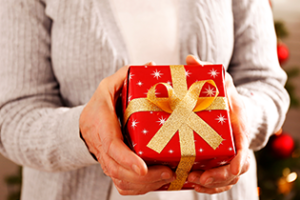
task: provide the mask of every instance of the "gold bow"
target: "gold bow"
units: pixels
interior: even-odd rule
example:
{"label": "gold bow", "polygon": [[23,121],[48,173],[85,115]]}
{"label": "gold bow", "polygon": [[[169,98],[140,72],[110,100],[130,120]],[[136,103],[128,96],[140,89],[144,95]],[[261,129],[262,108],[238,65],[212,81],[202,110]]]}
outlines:
{"label": "gold bow", "polygon": [[[163,111],[171,114],[164,124],[148,143],[146,146],[160,154],[177,131],[179,132],[181,155],[181,159],[176,171],[176,180],[171,183],[169,190],[180,190],[185,182],[189,172],[191,169],[195,160],[196,153],[195,152],[194,138],[193,131],[194,131],[201,137],[215,150],[224,139],[195,113],[205,110],[228,110],[227,102],[225,97],[217,97],[219,93],[216,85],[213,80],[198,81],[192,84],[187,91],[187,86],[184,66],[180,65],[170,65],[173,88],[168,84],[164,83],[158,83],[150,88],[147,94],[147,98],[137,98],[130,101],[124,114],[124,125],[129,120],[130,115],[136,112],[149,111]],[[216,90],[214,97],[198,97],[205,83],[211,84]],[[168,92],[168,98],[160,98],[156,97],[155,92],[156,86],[160,84],[164,85]]]}

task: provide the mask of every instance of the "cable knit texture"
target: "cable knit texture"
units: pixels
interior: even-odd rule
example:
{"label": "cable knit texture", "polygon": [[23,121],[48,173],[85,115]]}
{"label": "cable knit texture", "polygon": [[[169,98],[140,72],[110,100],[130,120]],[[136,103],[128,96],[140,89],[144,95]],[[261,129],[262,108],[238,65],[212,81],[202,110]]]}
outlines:
{"label": "cable knit texture", "polygon": [[[108,0],[0,0],[0,152],[8,158],[24,167],[24,173],[22,199],[67,200],[85,199],[92,200],[109,198],[110,178],[104,175],[100,165],[93,160],[79,134],[79,117],[84,105],[90,98],[102,79],[114,73],[118,68],[130,63],[122,36],[117,26]],[[189,54],[197,55],[201,60],[224,64],[233,77],[235,84],[246,103],[251,131],[251,149],[261,149],[270,135],[282,125],[288,106],[289,98],[283,86],[287,78],[278,63],[276,53],[276,38],[274,32],[272,14],[267,0],[180,0],[179,32],[181,65],[185,63],[185,57]],[[256,199],[255,190],[256,184],[254,159],[251,159],[254,165],[230,191],[216,195],[199,195],[199,199],[211,200],[220,198],[225,200]]]}

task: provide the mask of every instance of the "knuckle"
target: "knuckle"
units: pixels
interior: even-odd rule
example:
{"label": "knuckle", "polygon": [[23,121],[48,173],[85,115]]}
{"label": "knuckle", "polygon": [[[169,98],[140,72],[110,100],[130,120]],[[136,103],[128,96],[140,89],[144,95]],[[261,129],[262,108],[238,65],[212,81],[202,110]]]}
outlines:
{"label": "knuckle", "polygon": [[125,190],[124,190],[117,188],[120,195],[130,195],[129,191]]}
{"label": "knuckle", "polygon": [[109,167],[108,172],[109,172],[109,176],[113,178],[118,178],[118,174],[117,170],[118,172],[117,167]]}
{"label": "knuckle", "polygon": [[239,177],[237,177],[230,183],[233,185],[237,184],[239,180]]}
{"label": "knuckle", "polygon": [[112,140],[110,138],[106,137],[102,137],[101,140],[101,141],[104,145],[103,146],[103,151],[107,154],[109,154],[112,143]]}
{"label": "knuckle", "polygon": [[115,184],[119,189],[124,191],[129,189],[130,185],[129,182],[127,182],[123,180],[118,180],[114,181]]}
{"label": "knuckle", "polygon": [[225,169],[224,172],[219,175],[219,179],[223,181],[228,179],[229,177],[229,175],[227,171]]}

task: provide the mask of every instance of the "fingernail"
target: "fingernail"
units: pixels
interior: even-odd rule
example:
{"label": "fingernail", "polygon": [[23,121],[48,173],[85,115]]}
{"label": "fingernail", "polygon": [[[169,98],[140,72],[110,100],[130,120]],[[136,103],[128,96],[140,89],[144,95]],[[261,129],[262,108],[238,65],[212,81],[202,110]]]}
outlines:
{"label": "fingernail", "polygon": [[199,184],[200,180],[199,182],[200,178],[200,177],[196,175],[194,175],[190,178],[190,182],[191,182]]}
{"label": "fingernail", "polygon": [[172,178],[172,174],[171,174],[167,172],[163,172],[161,175],[161,178],[165,180],[168,180]]}
{"label": "fingernail", "polygon": [[134,164],[133,163],[132,168],[139,176],[141,174],[140,169],[137,165]]}
{"label": "fingernail", "polygon": [[210,184],[214,181],[213,178],[208,178],[205,183],[205,185],[209,185]]}

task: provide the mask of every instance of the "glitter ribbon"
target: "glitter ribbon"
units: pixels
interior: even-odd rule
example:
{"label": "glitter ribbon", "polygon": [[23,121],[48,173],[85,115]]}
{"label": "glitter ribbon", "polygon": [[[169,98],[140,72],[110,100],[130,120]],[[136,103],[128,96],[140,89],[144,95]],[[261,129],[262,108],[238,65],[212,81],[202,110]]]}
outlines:
{"label": "glitter ribbon", "polygon": [[[221,136],[214,130],[195,113],[205,110],[228,110],[227,102],[225,97],[217,97],[219,93],[217,86],[213,80],[198,81],[192,84],[188,90],[187,86],[184,66],[180,65],[170,65],[173,87],[165,83],[158,83],[150,88],[147,94],[147,98],[140,98],[134,99],[129,103],[124,115],[124,124],[129,120],[130,115],[136,112],[149,111],[163,111],[171,114],[163,125],[148,143],[146,146],[160,154],[162,151],[178,130],[179,134],[181,154],[181,159],[176,170],[176,180],[171,183],[169,190],[180,190],[186,181],[188,174],[192,167],[196,157],[193,132],[195,131],[202,138],[215,150],[223,140]],[[198,97],[205,83],[211,84],[216,90],[214,97]],[[168,91],[168,98],[158,98],[155,94],[155,90],[158,85],[163,85]]]}

